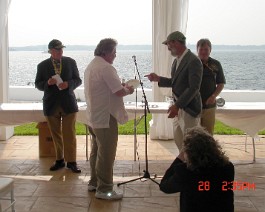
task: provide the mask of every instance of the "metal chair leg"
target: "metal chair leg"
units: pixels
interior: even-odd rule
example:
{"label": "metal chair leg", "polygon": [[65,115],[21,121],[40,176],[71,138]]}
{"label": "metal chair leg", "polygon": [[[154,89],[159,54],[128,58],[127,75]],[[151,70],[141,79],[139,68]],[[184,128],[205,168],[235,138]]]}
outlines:
{"label": "metal chair leg", "polygon": [[86,132],[86,161],[88,161],[88,125],[85,124]]}
{"label": "metal chair leg", "polygon": [[255,139],[256,138],[252,137],[253,151],[253,162],[257,161],[256,160],[256,158],[255,153],[256,155],[255,146]]}
{"label": "metal chair leg", "polygon": [[245,138],[245,152],[247,152],[247,134],[244,135],[246,135]]}
{"label": "metal chair leg", "polygon": [[15,202],[14,193],[14,189],[12,189],[11,192],[11,206],[12,212],[15,212]]}
{"label": "metal chair leg", "polygon": [[[253,152],[253,162],[257,161],[256,160],[256,156],[255,145],[255,139],[256,138],[252,137]],[[247,152],[247,139],[248,135],[246,133],[245,142],[245,152]]]}
{"label": "metal chair leg", "polygon": [[86,132],[86,161],[90,160],[87,158],[89,157],[88,154],[88,134],[89,134],[90,142],[90,149],[92,149],[92,137],[91,133],[88,132],[91,132],[89,130],[89,126],[85,124]]}
{"label": "metal chair leg", "polygon": [[[0,212],[10,211],[11,208],[12,210],[12,212],[15,212],[15,206],[14,189],[14,180],[10,178],[1,178],[1,193],[0,198],[1,200],[5,200],[10,201],[10,204],[3,209],[1,203],[0,201]],[[8,193],[10,194],[10,197],[6,197],[7,192]]]}

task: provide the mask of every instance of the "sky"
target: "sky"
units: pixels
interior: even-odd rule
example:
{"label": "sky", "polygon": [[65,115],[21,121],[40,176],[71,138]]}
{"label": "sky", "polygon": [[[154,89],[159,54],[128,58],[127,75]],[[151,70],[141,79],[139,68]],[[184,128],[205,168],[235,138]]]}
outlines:
{"label": "sky", "polygon": [[220,45],[265,45],[265,0],[189,0],[189,11],[187,33],[188,42],[194,44],[197,42],[198,38],[206,37],[210,39],[212,43]]}
{"label": "sky", "polygon": [[[9,45],[12,47],[47,44],[51,40],[55,38],[60,40],[66,45],[96,45],[101,38],[111,37],[117,39],[119,44],[128,45],[133,45],[152,44],[152,0],[56,0],[12,0],[9,12]],[[265,0],[189,0],[189,13],[186,33],[187,43],[194,44],[201,38],[209,38],[216,45],[265,45]]]}

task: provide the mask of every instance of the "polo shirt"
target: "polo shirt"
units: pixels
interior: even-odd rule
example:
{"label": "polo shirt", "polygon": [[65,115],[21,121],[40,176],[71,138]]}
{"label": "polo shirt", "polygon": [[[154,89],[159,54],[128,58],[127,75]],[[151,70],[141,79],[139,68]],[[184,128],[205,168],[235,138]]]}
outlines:
{"label": "polo shirt", "polygon": [[200,90],[200,92],[202,100],[203,107],[204,109],[214,107],[216,106],[216,104],[210,105],[206,105],[206,102],[209,97],[215,92],[217,84],[225,84],[226,82],[222,67],[219,61],[209,57],[208,62],[207,64],[203,64],[203,73],[201,85]]}

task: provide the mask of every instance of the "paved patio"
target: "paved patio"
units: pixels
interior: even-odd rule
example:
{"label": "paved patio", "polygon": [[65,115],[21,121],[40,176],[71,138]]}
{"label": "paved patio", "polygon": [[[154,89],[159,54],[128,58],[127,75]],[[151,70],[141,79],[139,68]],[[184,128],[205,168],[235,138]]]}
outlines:
{"label": "paved patio", "polygon": [[[94,193],[87,192],[87,184],[90,176],[89,163],[86,159],[85,144],[85,136],[78,136],[78,157],[77,161],[82,169],[82,174],[75,174],[67,169],[63,169],[56,172],[50,172],[49,168],[54,161],[54,157],[39,158],[38,142],[38,136],[15,136],[7,141],[0,141],[0,177],[11,177],[15,179],[15,186],[16,208],[16,212],[45,212],[49,211],[54,212],[60,211],[69,212],[75,211],[82,212],[116,212],[155,211],[174,212],[178,211],[179,205],[179,194],[165,194],[160,191],[157,185],[150,180],[142,181],[138,180],[115,188],[124,193],[124,198],[120,201],[111,201],[99,200],[94,197]],[[241,191],[235,191],[235,211],[244,211],[248,212],[257,211],[265,211],[265,140],[264,135],[260,140],[256,142],[256,162],[252,163],[253,154],[251,138],[248,138],[247,149],[245,153],[245,136],[224,136],[217,135],[216,137],[223,147],[232,162],[234,163],[236,171],[235,181],[240,182],[248,182],[255,185],[255,190],[246,188]],[[114,176],[115,184],[142,176],[145,169],[144,144],[144,135],[138,135],[138,154],[136,162],[133,159],[133,136],[120,135],[114,171]],[[148,141],[149,171],[151,175],[156,174],[158,182],[175,157],[179,153],[173,141],[162,141],[154,140]]]}

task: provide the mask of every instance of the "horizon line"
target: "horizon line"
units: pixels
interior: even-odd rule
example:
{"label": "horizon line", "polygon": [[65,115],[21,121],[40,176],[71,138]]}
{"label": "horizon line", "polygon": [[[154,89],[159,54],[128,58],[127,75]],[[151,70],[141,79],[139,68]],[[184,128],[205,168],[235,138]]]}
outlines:
{"label": "horizon line", "polygon": [[[265,46],[265,44],[211,44],[214,46],[243,46],[241,47],[248,46]],[[47,46],[47,44],[37,44],[35,45],[31,45],[15,46],[9,46],[9,48],[20,48],[41,46]],[[118,48],[120,46],[152,46],[152,44],[118,44]],[[67,49],[67,46],[95,46],[98,44],[65,44]],[[188,43],[185,45],[189,46],[189,45],[193,46],[194,45],[196,46],[198,44],[195,44]]]}

